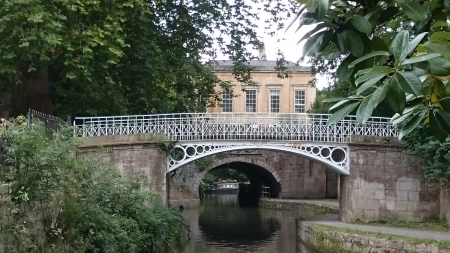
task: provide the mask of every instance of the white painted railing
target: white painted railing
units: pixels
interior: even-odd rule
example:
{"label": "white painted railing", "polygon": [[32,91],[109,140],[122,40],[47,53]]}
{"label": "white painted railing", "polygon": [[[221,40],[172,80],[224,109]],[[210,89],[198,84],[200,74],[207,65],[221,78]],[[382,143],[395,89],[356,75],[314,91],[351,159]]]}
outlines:
{"label": "white painted railing", "polygon": [[215,140],[279,140],[332,142],[343,143],[350,142],[352,135],[395,137],[398,133],[396,127],[389,122],[390,118],[378,117],[371,117],[364,126],[358,124],[355,116],[349,116],[337,123],[330,125],[325,124],[331,114],[288,114],[280,113],[276,114],[270,113],[186,113],[184,114],[163,114],[103,117],[77,117],[74,121],[75,130],[74,135],[81,137],[91,137],[96,136],[153,133],[165,133],[169,139],[176,141]]}

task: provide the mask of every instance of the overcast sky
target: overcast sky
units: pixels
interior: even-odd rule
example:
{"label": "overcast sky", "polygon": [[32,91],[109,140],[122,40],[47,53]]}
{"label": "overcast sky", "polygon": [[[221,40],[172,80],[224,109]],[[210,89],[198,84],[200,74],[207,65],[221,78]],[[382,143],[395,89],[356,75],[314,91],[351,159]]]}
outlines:
{"label": "overcast sky", "polygon": [[[266,34],[267,32],[264,28],[265,24],[264,21],[270,16],[265,12],[261,10],[259,14],[260,18],[258,22],[259,28],[257,31],[259,36],[262,37],[263,41],[265,44],[265,48],[267,60],[276,60],[277,56],[278,48],[284,55],[286,60],[296,63],[300,58],[302,54],[302,51],[305,40],[297,45],[298,41],[304,34],[313,29],[315,25],[305,26],[295,33],[298,26],[294,23],[294,24],[287,32],[285,29],[278,31],[276,35],[272,36]],[[326,86],[328,86],[327,78],[321,76],[317,76],[318,80],[317,88],[321,89]],[[300,65],[307,65],[306,62],[300,62]],[[287,23],[289,24],[293,18],[290,18]],[[258,55],[257,50],[253,54]],[[257,7],[252,2],[251,5]],[[281,40],[278,42],[276,41]]]}

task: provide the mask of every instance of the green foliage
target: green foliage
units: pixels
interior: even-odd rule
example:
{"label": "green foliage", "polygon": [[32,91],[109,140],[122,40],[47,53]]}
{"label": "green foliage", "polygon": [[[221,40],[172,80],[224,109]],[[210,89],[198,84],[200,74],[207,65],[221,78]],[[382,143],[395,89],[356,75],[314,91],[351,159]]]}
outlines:
{"label": "green foliage", "polygon": [[148,180],[143,175],[128,179],[123,178],[117,170],[93,159],[76,157],[77,143],[71,136],[71,129],[63,128],[50,138],[39,125],[29,126],[8,122],[0,127],[0,141],[5,149],[1,156],[0,182],[9,184],[11,201],[8,206],[0,206],[7,209],[1,216],[2,235],[6,237],[8,248],[6,252],[161,252],[172,245],[177,244],[182,227],[182,218],[177,211],[155,204],[151,193],[141,190],[141,186]]}
{"label": "green foliage", "polygon": [[[346,98],[350,96],[354,96],[356,92],[356,88],[351,82],[347,81],[337,81],[336,83],[317,92],[316,98],[309,111],[309,113],[318,113],[327,114],[331,110],[333,110],[341,105],[354,101]],[[384,100],[373,110],[372,116],[387,117],[391,117],[395,114],[389,106],[388,101]],[[382,96],[381,91],[373,94],[376,96],[368,96],[370,102],[373,98]],[[359,111],[363,111],[360,106],[358,109],[354,109],[350,114],[355,114]],[[338,101],[338,103],[334,105],[327,101]]]}
{"label": "green foliage", "polygon": [[[0,12],[0,97],[0,106],[16,102],[15,98],[21,98],[27,88],[35,88],[37,83],[42,84],[42,90],[27,90],[27,97],[33,92],[49,109],[53,103],[55,115],[91,115],[136,114],[179,112],[203,112],[207,106],[220,103],[221,90],[215,90],[216,85],[229,91],[229,82],[220,81],[210,70],[214,63],[209,61],[217,58],[217,49],[234,61],[232,72],[239,83],[253,84],[248,61],[254,58],[250,50],[261,44],[255,31],[258,8],[244,0],[229,1],[217,0],[198,1],[186,0],[167,1],[123,0],[86,1],[70,0],[40,1],[28,0],[3,0]],[[266,22],[267,27],[283,28],[282,20],[286,19],[286,10],[291,6],[278,0],[259,5],[270,14],[270,22]],[[13,88],[20,83],[24,86],[24,90]],[[40,93],[52,95],[45,98]],[[27,113],[18,110],[17,115]],[[51,114],[51,110],[42,112]],[[284,62],[281,56],[279,62]]]}
{"label": "green foliage", "polygon": [[332,72],[336,66],[336,76],[341,82],[349,81],[355,85],[357,94],[349,96],[344,102],[338,102],[333,109],[334,113],[328,123],[334,123],[357,109],[356,117],[359,123],[364,123],[374,111],[377,106],[387,99],[390,107],[397,113],[391,120],[400,127],[400,138],[408,134],[423,122],[429,124],[435,137],[442,143],[450,133],[450,107],[448,103],[450,96],[450,87],[448,83],[450,72],[450,57],[449,28],[450,2],[446,0],[423,1],[419,0],[394,0],[356,1],[348,0],[332,1],[312,0],[305,3],[298,16],[299,26],[314,24],[321,28],[308,35],[303,54],[311,57],[316,72]]}
{"label": "green foliage", "polygon": [[199,170],[199,171],[203,172],[206,169],[211,165],[213,161],[213,157],[209,156],[205,157],[195,160],[195,164]]}
{"label": "green foliage", "polygon": [[161,151],[165,153],[166,155],[170,154],[170,153],[174,148],[176,144],[177,143],[173,141],[169,141],[163,140],[164,141],[160,141],[156,142],[157,148]]}
{"label": "green foliage", "polygon": [[220,169],[215,169],[211,171],[206,174],[203,180],[206,184],[211,184],[215,182],[221,181],[228,182],[235,180],[239,182],[247,182],[248,178],[242,173],[232,168],[218,168]]}
{"label": "green foliage", "polygon": [[450,138],[448,138],[442,143],[433,138],[432,129],[427,125],[423,126],[419,126],[407,136],[405,137],[405,141],[412,154],[415,156],[420,157],[423,163],[422,169],[427,179],[434,182],[441,182],[446,187],[450,187],[450,170],[449,166],[450,162]]}

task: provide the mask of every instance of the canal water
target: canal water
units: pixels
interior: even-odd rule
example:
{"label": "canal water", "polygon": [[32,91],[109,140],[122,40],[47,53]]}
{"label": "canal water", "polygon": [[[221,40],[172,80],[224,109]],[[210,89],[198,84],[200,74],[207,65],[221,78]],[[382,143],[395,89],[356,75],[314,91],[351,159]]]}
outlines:
{"label": "canal water", "polygon": [[251,252],[264,253],[314,253],[297,240],[295,219],[299,217],[298,212],[261,209],[254,207],[240,207],[237,194],[206,194],[203,199],[201,209],[187,209],[182,212],[186,223],[190,228],[190,232],[185,232],[183,236],[184,248],[179,252],[186,253],[247,253]]}

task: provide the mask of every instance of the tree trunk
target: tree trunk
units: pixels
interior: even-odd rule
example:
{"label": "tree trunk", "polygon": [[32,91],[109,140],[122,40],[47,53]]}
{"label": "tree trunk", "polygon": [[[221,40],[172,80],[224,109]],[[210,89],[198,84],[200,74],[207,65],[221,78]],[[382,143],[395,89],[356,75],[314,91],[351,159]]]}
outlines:
{"label": "tree trunk", "polygon": [[26,115],[29,109],[33,109],[43,113],[49,114],[51,115],[53,111],[52,101],[50,95],[48,73],[48,65],[43,65],[39,66],[36,71],[28,72],[29,64],[22,62],[16,62],[16,68],[21,72],[21,84],[15,85],[11,88],[10,104],[6,103],[2,111],[2,114],[7,116],[4,118],[11,117],[15,117],[21,115]]}

